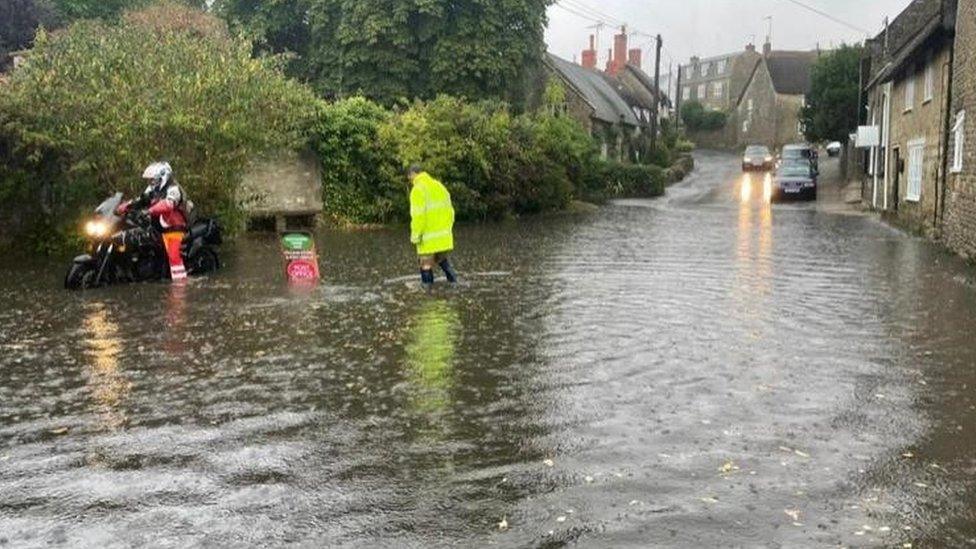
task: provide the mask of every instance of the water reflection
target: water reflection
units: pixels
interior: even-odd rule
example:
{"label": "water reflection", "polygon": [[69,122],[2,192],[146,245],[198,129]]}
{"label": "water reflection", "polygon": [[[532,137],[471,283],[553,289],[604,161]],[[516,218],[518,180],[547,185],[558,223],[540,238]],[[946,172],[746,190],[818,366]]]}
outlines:
{"label": "water reflection", "polygon": [[743,204],[747,204],[751,201],[752,191],[752,179],[751,174],[746,173],[743,178],[740,185],[740,200]]}
{"label": "water reflection", "polygon": [[460,315],[453,302],[446,300],[431,300],[423,303],[415,314],[410,326],[410,332],[406,349],[406,360],[409,371],[409,378],[414,389],[412,402],[416,409],[425,414],[437,414],[444,411],[451,403],[451,394],[455,381],[455,359],[460,328]]}
{"label": "water reflection", "polygon": [[169,288],[166,306],[166,336],[164,347],[167,352],[172,355],[182,355],[186,348],[186,338],[183,329],[186,319],[187,283],[174,283]]}
{"label": "water reflection", "polygon": [[118,327],[112,318],[109,310],[101,303],[94,303],[83,320],[86,334],[85,340],[87,347],[85,354],[88,359],[89,389],[101,423],[100,427],[105,430],[115,430],[127,424],[127,418],[123,408],[131,389],[131,382],[119,369],[119,356],[123,350]]}

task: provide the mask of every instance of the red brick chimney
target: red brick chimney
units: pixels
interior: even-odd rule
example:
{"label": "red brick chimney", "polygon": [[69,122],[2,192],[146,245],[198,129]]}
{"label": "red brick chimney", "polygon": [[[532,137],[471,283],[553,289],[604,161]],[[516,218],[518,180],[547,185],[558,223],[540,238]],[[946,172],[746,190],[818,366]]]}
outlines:
{"label": "red brick chimney", "polygon": [[630,49],[628,53],[628,63],[638,68],[642,68],[642,49]]}
{"label": "red brick chimney", "polygon": [[628,51],[628,38],[625,26],[622,26],[620,34],[614,36],[614,45],[611,62],[608,66],[607,72],[612,75],[616,75],[625,67]]}
{"label": "red brick chimney", "polygon": [[606,62],[605,72],[612,74],[613,72],[613,67],[614,61],[613,56],[614,52],[613,49],[609,49],[608,52],[607,64]]}
{"label": "red brick chimney", "polygon": [[596,69],[597,63],[597,52],[595,48],[595,35],[590,35],[589,49],[582,51],[582,66],[589,69]]}

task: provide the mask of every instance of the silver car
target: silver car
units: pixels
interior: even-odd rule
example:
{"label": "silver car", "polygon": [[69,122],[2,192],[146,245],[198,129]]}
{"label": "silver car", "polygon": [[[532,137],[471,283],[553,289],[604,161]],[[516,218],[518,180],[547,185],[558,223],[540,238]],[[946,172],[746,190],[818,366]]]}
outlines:
{"label": "silver car", "polygon": [[744,154],[742,162],[742,171],[749,171],[756,170],[771,171],[775,166],[775,160],[771,152],[768,147],[758,145],[748,146]]}

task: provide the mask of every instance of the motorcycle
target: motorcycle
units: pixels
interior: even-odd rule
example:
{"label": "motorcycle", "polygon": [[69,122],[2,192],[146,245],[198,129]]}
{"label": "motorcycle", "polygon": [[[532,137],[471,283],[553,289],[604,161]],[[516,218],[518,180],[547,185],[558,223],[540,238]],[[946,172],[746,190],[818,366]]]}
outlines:
{"label": "motorcycle", "polygon": [[[96,208],[94,218],[86,223],[85,232],[89,242],[89,253],[75,258],[65,278],[64,287],[69,290],[81,290],[122,283],[161,280],[169,276],[169,264],[163,244],[160,230],[152,221],[148,213],[132,211],[120,216],[117,212],[123,201],[123,193],[117,193]],[[181,252],[189,276],[198,276],[217,271],[221,266],[218,249],[222,242],[221,228],[213,219],[202,219],[191,223],[182,243]]]}

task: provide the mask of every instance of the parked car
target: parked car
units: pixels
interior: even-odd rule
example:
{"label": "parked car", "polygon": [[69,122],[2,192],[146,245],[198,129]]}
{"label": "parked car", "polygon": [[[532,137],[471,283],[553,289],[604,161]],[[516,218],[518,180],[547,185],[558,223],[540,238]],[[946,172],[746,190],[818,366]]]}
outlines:
{"label": "parked car", "polygon": [[773,199],[804,198],[816,201],[818,188],[817,176],[810,161],[802,158],[783,161],[778,168],[773,179]]}
{"label": "parked car", "polygon": [[835,141],[827,145],[826,150],[829,157],[839,157],[841,153],[843,147],[840,142]]}
{"label": "parked car", "polygon": [[742,170],[745,171],[757,170],[770,171],[774,169],[775,165],[774,157],[768,147],[758,145],[748,146],[744,154],[742,164]]}
{"label": "parked car", "polygon": [[794,144],[783,147],[780,157],[782,163],[788,163],[797,160],[806,160],[811,166],[815,174],[819,176],[819,154],[814,146],[807,144]]}

